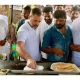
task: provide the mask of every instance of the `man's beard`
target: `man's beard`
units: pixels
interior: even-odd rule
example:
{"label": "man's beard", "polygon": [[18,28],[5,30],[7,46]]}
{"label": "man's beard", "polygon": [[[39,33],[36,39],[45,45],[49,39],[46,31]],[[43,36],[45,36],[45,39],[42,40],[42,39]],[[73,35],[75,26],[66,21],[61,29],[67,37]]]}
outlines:
{"label": "man's beard", "polygon": [[48,19],[50,20],[46,20],[44,21],[48,24],[51,24],[52,23],[52,19]]}
{"label": "man's beard", "polygon": [[66,24],[58,24],[60,25],[56,24],[55,23],[56,27],[56,28],[61,29],[66,26],[64,25]]}

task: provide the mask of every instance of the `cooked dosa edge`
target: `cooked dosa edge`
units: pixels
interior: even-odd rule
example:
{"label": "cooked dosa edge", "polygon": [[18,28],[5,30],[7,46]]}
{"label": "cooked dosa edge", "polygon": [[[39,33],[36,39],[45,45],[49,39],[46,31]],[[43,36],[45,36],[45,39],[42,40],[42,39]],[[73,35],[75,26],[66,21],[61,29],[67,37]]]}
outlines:
{"label": "cooked dosa edge", "polygon": [[62,72],[79,72],[80,70],[75,64],[68,63],[58,62],[57,63],[53,63],[50,68],[55,71]]}

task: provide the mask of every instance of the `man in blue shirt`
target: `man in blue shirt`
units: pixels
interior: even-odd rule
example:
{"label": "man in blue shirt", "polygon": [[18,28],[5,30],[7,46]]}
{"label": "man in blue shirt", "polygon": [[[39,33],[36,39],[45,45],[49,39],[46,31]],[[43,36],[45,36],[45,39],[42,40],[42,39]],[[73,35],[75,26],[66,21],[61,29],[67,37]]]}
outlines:
{"label": "man in blue shirt", "polygon": [[28,4],[26,7],[25,5],[23,12],[23,17],[25,17],[18,22],[17,30],[17,32],[21,25],[23,25],[25,23],[25,19],[26,21],[29,17],[31,10],[31,8]]}
{"label": "man in blue shirt", "polygon": [[54,15],[54,19],[55,23],[54,21],[54,26],[53,26],[48,30],[44,33],[44,35],[42,45],[42,51],[48,54],[47,59],[47,61],[52,61],[57,62],[61,61],[59,62],[66,62],[68,57],[69,50],[69,46],[71,42],[72,36],[72,34],[70,29],[67,25],[66,27],[66,12],[63,10],[57,10],[55,11],[53,17]]}

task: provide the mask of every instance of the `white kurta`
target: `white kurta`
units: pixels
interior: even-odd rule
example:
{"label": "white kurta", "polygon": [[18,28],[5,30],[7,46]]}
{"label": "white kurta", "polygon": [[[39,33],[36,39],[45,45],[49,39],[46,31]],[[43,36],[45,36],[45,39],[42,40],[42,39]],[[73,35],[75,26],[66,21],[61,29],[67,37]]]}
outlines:
{"label": "white kurta", "polygon": [[[43,40],[44,32],[53,26],[54,25],[53,21],[49,26],[44,20],[42,21],[41,22],[37,29],[37,33],[38,33],[40,37],[41,47],[42,45]],[[47,54],[43,52],[41,52],[43,58],[47,59]]]}
{"label": "white kurta", "polygon": [[[80,18],[78,18],[74,20],[72,24],[72,28],[73,40],[74,44],[76,44],[80,45]],[[78,66],[80,66],[80,52],[73,51],[72,54],[72,62],[76,64]]]}

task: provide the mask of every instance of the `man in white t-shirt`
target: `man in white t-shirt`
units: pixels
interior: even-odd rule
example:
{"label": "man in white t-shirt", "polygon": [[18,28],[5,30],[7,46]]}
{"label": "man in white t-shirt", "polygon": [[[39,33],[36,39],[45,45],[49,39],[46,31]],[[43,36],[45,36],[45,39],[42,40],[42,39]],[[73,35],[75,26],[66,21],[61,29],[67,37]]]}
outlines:
{"label": "man in white t-shirt", "polygon": [[[38,33],[40,37],[41,45],[42,45],[43,40],[44,32],[54,25],[53,20],[53,11],[52,7],[47,6],[43,8],[43,19],[39,25],[37,29],[37,33]],[[46,61],[47,57],[47,54],[43,52],[41,52],[42,56],[42,60],[45,61]]]}
{"label": "man in white t-shirt", "polygon": [[78,66],[80,66],[80,17],[76,19],[75,19],[72,24],[72,28],[73,40],[74,45],[75,43],[75,48],[73,44],[72,48],[73,52],[72,53],[72,62]]}
{"label": "man in white t-shirt", "polygon": [[40,61],[41,56],[39,50],[39,37],[36,32],[36,28],[37,28],[41,20],[41,10],[38,8],[34,8],[33,10],[32,8],[31,14],[29,20],[24,23],[19,29],[17,35],[17,50],[20,55],[23,59],[27,61],[27,64],[26,65],[31,68],[35,69],[36,67],[36,61]]}
{"label": "man in white t-shirt", "polygon": [[21,25],[25,23],[25,20],[28,20],[29,18],[30,13],[31,9],[31,8],[28,4],[27,7],[26,5],[22,11],[22,19],[18,21],[20,22],[17,23],[17,32],[18,30],[19,29]]}
{"label": "man in white t-shirt", "polygon": [[66,24],[67,25],[71,28],[72,28],[71,23],[72,25],[71,15],[72,11],[72,7],[74,6],[71,5],[67,5],[66,4],[65,9],[67,15]]}

